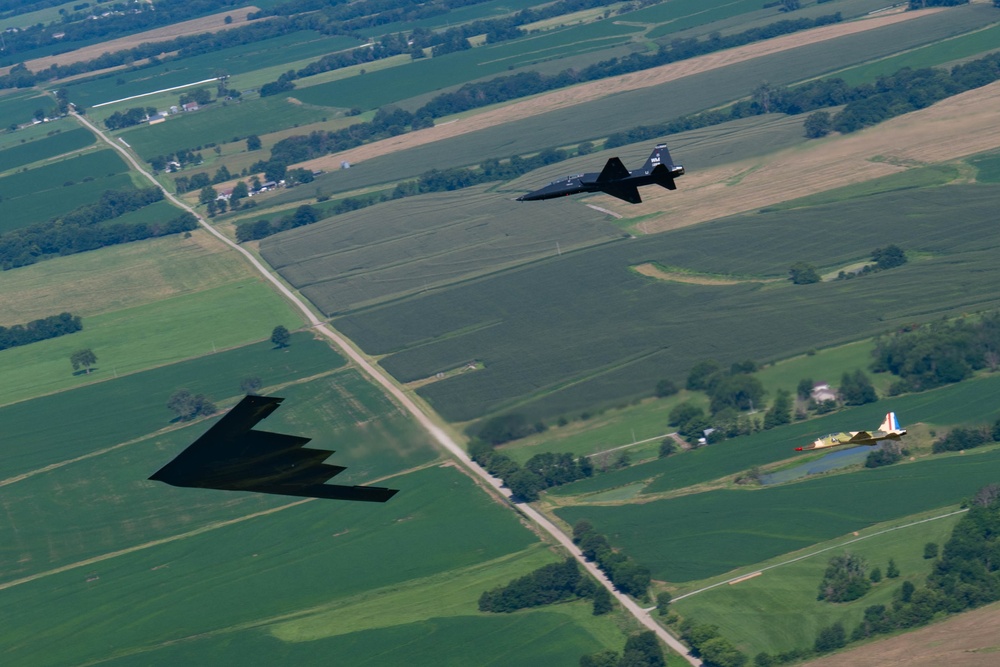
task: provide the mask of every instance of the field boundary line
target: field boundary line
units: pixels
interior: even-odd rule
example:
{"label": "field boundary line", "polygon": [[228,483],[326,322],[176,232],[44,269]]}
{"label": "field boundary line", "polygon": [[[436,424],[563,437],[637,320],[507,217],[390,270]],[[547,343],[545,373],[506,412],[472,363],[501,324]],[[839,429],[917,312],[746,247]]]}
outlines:
{"label": "field boundary line", "polygon": [[196,82],[179,85],[123,98],[92,105],[91,109],[108,105],[131,100],[157,94],[185,88],[197,85],[214,82],[220,79],[217,77],[211,78]]}
{"label": "field boundary line", "polygon": [[[761,568],[752,573],[737,576],[673,598],[673,602],[725,585],[735,583],[759,575],[768,570],[793,563],[822,553],[877,536],[905,528],[967,512],[969,508],[964,508],[952,512],[881,530],[871,534],[862,536],[803,555],[778,563]],[[648,611],[657,608],[652,606]]]}

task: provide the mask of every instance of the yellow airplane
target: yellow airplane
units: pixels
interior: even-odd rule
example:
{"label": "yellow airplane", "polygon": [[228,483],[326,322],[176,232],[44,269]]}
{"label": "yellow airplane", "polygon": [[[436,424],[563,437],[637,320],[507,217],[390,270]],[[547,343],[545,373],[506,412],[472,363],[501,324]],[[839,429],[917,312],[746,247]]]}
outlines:
{"label": "yellow airplane", "polygon": [[816,440],[809,446],[795,448],[795,451],[805,451],[843,445],[873,445],[882,440],[898,440],[908,432],[901,427],[894,412],[890,412],[876,431],[843,432],[830,434]]}

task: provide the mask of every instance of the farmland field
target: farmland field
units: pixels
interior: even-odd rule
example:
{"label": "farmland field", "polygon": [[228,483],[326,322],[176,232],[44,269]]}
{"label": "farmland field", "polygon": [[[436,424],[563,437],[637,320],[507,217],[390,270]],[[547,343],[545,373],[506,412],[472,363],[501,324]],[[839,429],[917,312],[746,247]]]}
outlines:
{"label": "farmland field", "polygon": [[[5,403],[149,368],[268,338],[273,328],[280,324],[293,331],[301,325],[301,315],[258,278],[245,278],[218,286],[138,305],[130,306],[85,318],[83,330],[73,334],[4,350],[0,358],[7,381],[0,389],[0,403]],[[91,348],[98,358],[98,366],[88,375],[73,375],[69,360],[74,351]]]}
{"label": "farmland field", "polygon": [[555,510],[558,516],[571,525],[586,518],[615,545],[651,569],[654,579],[682,582],[714,576],[882,522],[957,503],[1000,477],[1000,449],[990,451],[920,460],[916,462],[750,491],[720,490],[640,504],[613,506],[576,506]]}
{"label": "farmland field", "polygon": [[[993,186],[973,185],[891,193],[829,206],[761,214],[750,224],[726,220],[553,257],[506,273],[336,319],[334,324],[371,354],[391,354],[381,364],[403,382],[427,377],[477,360],[486,368],[425,386],[419,390],[448,420],[463,421],[515,406],[535,420],[648,394],[660,378],[680,378],[696,361],[713,356],[727,363],[738,357],[762,360],[851,341],[912,321],[999,305],[993,280],[1000,280],[991,251]],[[794,261],[814,262],[824,267],[860,260],[889,239],[906,249],[928,252],[931,258],[860,280],[823,283],[800,288],[784,283],[763,287],[755,283],[711,286],[658,281],[634,274],[627,267],[651,261],[706,273],[782,276]],[[964,211],[946,231],[940,230],[934,201]],[[571,218],[580,203],[560,201],[542,203]],[[534,314],[556,308],[560,316],[539,320]],[[735,317],[742,323],[738,331],[727,325]],[[975,266],[976,280],[962,280]],[[821,236],[813,233],[818,224],[827,232]],[[878,218],[877,228],[866,221]]]}
{"label": "farmland field", "polygon": [[[277,66],[308,58],[317,59],[325,54],[357,46],[358,40],[345,36],[325,36],[313,31],[301,31],[295,33],[257,42],[176,60],[170,60],[152,67],[145,67],[129,72],[115,72],[67,85],[72,101],[86,107],[132,96],[212,78],[222,69],[235,79],[228,86],[239,87],[238,76],[263,67]],[[115,105],[119,109],[134,106],[146,106],[141,98]],[[203,85],[214,93],[215,82]],[[175,98],[185,91],[179,90],[174,92]]]}
{"label": "farmland field", "polygon": [[307,124],[316,122],[333,113],[333,110],[291,103],[288,97],[279,95],[253,100],[226,103],[215,102],[212,106],[170,118],[164,122],[153,126],[145,125],[123,131],[120,136],[144,159],[172,153],[181,148],[193,148],[211,142],[230,141],[234,137],[245,137],[251,134],[264,134],[296,124]]}
{"label": "farmland field", "polygon": [[887,411],[894,410],[904,425],[918,423],[942,426],[966,423],[986,423],[1000,416],[1000,377],[990,376],[982,379],[957,384],[922,393],[898,396],[815,419],[795,423],[774,431],[766,431],[721,442],[710,447],[604,474],[553,489],[550,493],[561,496],[590,493],[641,482],[644,493],[662,493],[714,480],[752,468],[788,459],[795,455],[793,449],[828,433],[877,427]]}
{"label": "farmland field", "polygon": [[328,316],[394,298],[439,287],[578,248],[620,239],[623,234],[607,221],[608,215],[586,207],[571,219],[555,215],[521,215],[526,206],[477,187],[465,190],[459,198],[452,193],[433,194],[393,201],[271,237],[260,245],[263,257]]}
{"label": "farmland field", "polygon": [[0,150],[0,172],[31,164],[35,162],[81,149],[94,144],[96,140],[93,134],[84,128],[76,128],[62,131],[49,137],[36,139],[28,143],[17,145]]}
{"label": "farmland field", "polygon": [[110,189],[133,189],[133,185],[125,164],[115,151],[108,149],[101,149],[47,164],[30,170],[9,174],[0,178],[0,233],[39,222],[64,214],[80,206],[96,202],[104,191]]}
{"label": "farmland field", "polygon": [[306,103],[326,106],[371,109],[465,82],[471,78],[478,78],[505,73],[510,68],[553,57],[563,57],[595,48],[606,48],[628,41],[631,34],[640,31],[641,27],[630,25],[617,25],[609,20],[582,26],[576,26],[488,46],[417,60],[402,67],[376,71],[354,77],[308,87],[308,78],[294,93],[295,97]]}
{"label": "farmland field", "polygon": [[[839,547],[855,538],[850,535],[817,545],[807,552],[831,547],[835,548],[812,557],[765,571],[762,575],[733,585],[721,586],[675,602],[672,609],[701,623],[714,623],[725,629],[725,636],[750,655],[763,651],[774,654],[797,648],[810,648],[819,630],[841,621],[849,633],[861,622],[864,608],[876,604],[889,604],[904,580],[921,587],[936,561],[922,557],[925,543],[945,544],[960,514],[903,528]],[[885,579],[862,598],[851,603],[835,604],[816,600],[816,592],[829,559],[846,551],[866,558],[869,568],[879,567],[884,572],[889,559],[893,558],[901,573],[900,579]],[[892,526],[879,524],[861,534],[865,536]],[[930,513],[932,517],[947,513],[947,508]],[[908,519],[913,521],[931,517],[918,515]],[[754,608],[755,614],[745,614],[747,608]]]}
{"label": "farmland field", "polygon": [[54,102],[52,98],[37,91],[28,91],[8,92],[0,96],[0,127],[5,129],[12,125],[25,124],[31,122],[37,109],[42,109],[46,112],[54,106]]}

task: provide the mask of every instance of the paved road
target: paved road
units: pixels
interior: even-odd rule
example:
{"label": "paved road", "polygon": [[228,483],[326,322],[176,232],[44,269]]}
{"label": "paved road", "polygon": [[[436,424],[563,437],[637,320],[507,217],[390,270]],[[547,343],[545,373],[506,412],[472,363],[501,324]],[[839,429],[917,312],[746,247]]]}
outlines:
{"label": "paved road", "polygon": [[[185,203],[164,188],[141,164],[136,158],[119,143],[107,136],[84,116],[73,114],[79,121],[125,157],[133,167],[163,191],[166,198],[179,207],[192,213],[204,229],[241,254],[287,299],[303,313],[312,327],[332,341],[373,380],[379,384],[399,402],[443,448],[466,467],[509,500],[511,494],[500,482],[472,460],[461,446],[379,368],[374,365],[343,337],[317,316],[305,303],[266,268],[254,255],[219,232]],[[586,560],[571,539],[543,515],[528,504],[510,502],[510,506],[548,533],[573,555],[596,579],[602,583],[635,618],[694,666],[698,667],[702,664],[699,659],[688,654],[688,649],[654,620],[649,613],[627,596],[617,591],[605,575],[592,563]]]}

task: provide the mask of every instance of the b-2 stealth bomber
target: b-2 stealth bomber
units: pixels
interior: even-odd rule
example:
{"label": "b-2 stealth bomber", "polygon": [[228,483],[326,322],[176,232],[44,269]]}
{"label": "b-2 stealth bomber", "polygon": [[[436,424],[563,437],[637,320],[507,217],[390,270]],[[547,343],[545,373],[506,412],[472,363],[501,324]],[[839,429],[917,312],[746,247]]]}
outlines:
{"label": "b-2 stealth bomber", "polygon": [[617,156],[609,159],[601,173],[584,173],[561,178],[544,187],[517,198],[518,201],[531,201],[548,199],[587,192],[602,192],[634,204],[642,203],[637,187],[646,185],[655,184],[670,190],[676,190],[675,179],[685,173],[683,166],[674,164],[667,148],[666,144],[658,144],[642,168],[630,172]]}
{"label": "b-2 stealth bomber", "polygon": [[176,486],[245,491],[294,496],[359,501],[384,502],[396,494],[396,490],[379,487],[331,485],[327,480],[343,471],[345,467],[323,463],[334,452],[304,447],[310,438],[251,429],[278,408],[284,398],[249,395],[243,399],[196,441],[149,478]]}

